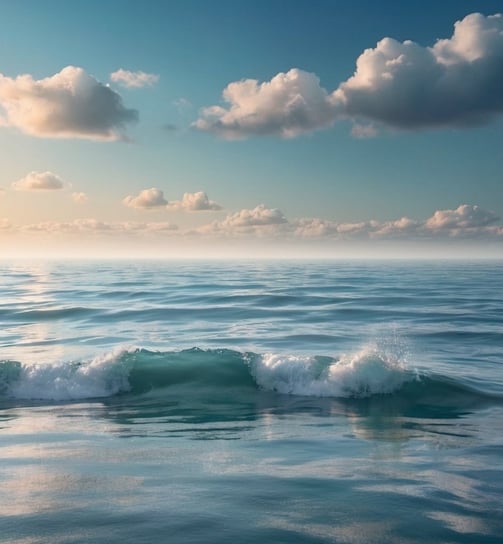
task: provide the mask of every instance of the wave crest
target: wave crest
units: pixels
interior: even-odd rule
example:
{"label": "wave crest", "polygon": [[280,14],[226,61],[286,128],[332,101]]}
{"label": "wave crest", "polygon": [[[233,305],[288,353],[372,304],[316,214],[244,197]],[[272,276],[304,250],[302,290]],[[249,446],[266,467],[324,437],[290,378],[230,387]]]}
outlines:
{"label": "wave crest", "polygon": [[415,375],[406,369],[404,362],[384,353],[373,347],[368,347],[354,354],[346,355],[337,360],[329,358],[287,355],[267,354],[256,360],[252,365],[252,374],[260,388],[286,394],[325,397],[366,397],[378,394],[389,394],[401,388],[405,382],[413,380]]}
{"label": "wave crest", "polygon": [[30,400],[44,400],[61,401],[108,397],[131,389],[128,378],[131,367],[127,359],[128,350],[121,350],[99,356],[87,362],[66,362],[43,364],[24,365],[13,361],[6,361],[1,364],[0,371],[0,380],[3,392],[12,398]]}

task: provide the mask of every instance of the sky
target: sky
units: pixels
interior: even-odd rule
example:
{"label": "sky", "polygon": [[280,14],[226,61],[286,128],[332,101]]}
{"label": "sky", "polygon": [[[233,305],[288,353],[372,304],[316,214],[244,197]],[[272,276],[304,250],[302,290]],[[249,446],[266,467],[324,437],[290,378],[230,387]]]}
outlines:
{"label": "sky", "polygon": [[239,257],[411,257],[420,256],[503,257],[503,7],[500,1],[453,0],[412,2],[353,0],[214,0],[132,1],[0,0],[0,150],[0,256]]}

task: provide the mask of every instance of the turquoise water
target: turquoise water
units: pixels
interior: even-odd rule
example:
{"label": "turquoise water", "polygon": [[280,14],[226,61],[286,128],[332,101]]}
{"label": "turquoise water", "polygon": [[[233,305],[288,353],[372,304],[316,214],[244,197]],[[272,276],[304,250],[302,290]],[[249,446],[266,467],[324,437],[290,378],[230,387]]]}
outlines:
{"label": "turquoise water", "polygon": [[8,543],[309,543],[500,543],[503,526],[503,262],[179,262],[5,262],[0,265],[0,536]]}

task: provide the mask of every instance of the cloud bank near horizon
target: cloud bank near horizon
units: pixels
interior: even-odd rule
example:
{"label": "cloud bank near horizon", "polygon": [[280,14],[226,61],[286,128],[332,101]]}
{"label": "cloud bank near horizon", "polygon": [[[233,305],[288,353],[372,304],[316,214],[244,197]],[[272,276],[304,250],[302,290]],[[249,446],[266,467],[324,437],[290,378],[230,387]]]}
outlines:
{"label": "cloud bank near horizon", "polygon": [[248,137],[269,135],[290,138],[332,126],[338,119],[351,119],[355,125],[353,132],[354,137],[372,137],[377,133],[373,123],[395,129],[415,130],[428,128],[473,126],[489,122],[503,112],[503,16],[499,14],[485,16],[479,13],[473,13],[455,23],[452,37],[439,40],[431,47],[424,47],[409,40],[401,42],[388,37],[381,39],[374,48],[367,49],[357,58],[355,74],[330,93],[321,86],[317,75],[297,68],[275,75],[270,81],[260,82],[250,79],[232,82],[222,91],[225,106],[217,105],[205,108],[193,125],[196,129],[213,133],[226,139],[243,139]]}
{"label": "cloud bank near horizon", "polygon": [[93,233],[97,235],[115,235],[160,236],[164,239],[168,235],[183,239],[193,238],[206,239],[238,239],[298,242],[318,241],[327,243],[374,241],[428,242],[462,240],[497,242],[503,242],[503,225],[499,224],[500,219],[494,212],[483,209],[476,205],[463,204],[454,209],[438,210],[425,220],[415,220],[405,217],[388,221],[371,220],[353,223],[346,223],[318,218],[305,218],[289,220],[279,209],[260,204],[254,208],[241,210],[227,215],[224,219],[197,227],[183,230],[173,223],[165,221],[154,221],[148,222],[128,221],[112,222],[89,218],[64,222],[50,221],[24,225],[13,225],[5,218],[2,229],[3,233],[20,234],[32,233],[53,234],[72,234]]}

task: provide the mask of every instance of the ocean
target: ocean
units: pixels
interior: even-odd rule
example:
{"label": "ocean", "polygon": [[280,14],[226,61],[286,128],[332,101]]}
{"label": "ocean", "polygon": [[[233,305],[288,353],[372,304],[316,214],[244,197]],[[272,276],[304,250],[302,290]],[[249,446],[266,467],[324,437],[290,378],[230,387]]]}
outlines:
{"label": "ocean", "polygon": [[12,544],[275,543],[501,543],[503,538],[503,261],[239,261],[109,261],[2,261],[0,270],[0,541]]}

